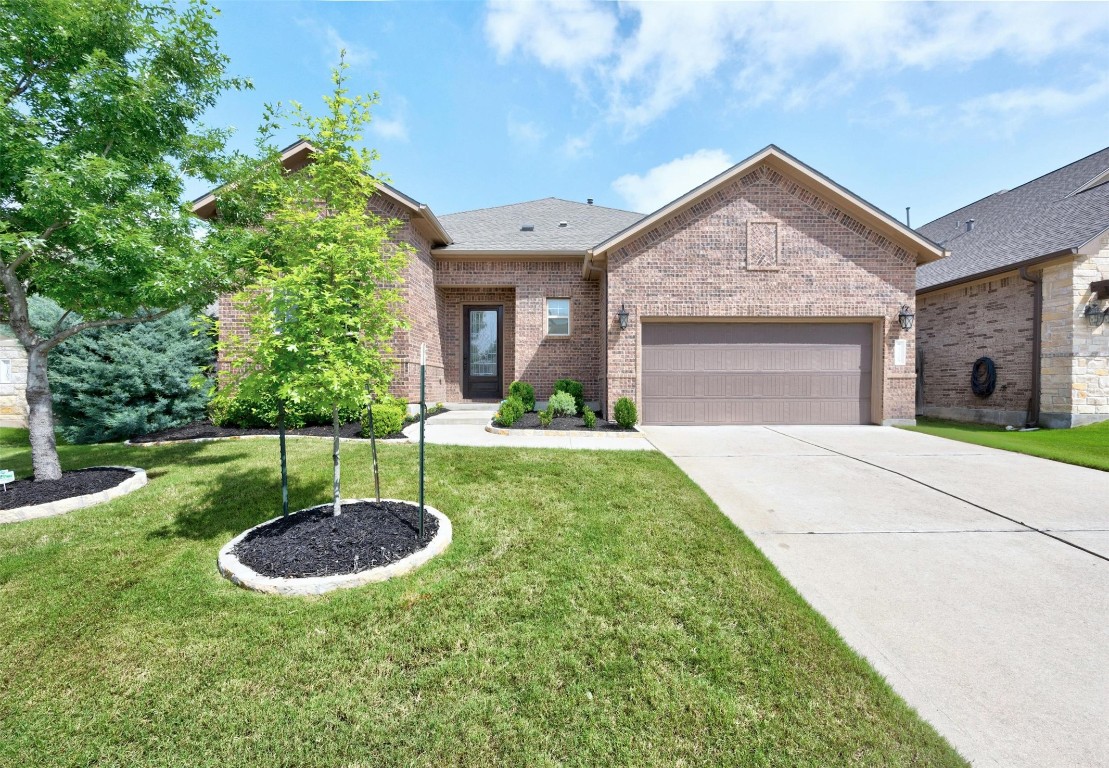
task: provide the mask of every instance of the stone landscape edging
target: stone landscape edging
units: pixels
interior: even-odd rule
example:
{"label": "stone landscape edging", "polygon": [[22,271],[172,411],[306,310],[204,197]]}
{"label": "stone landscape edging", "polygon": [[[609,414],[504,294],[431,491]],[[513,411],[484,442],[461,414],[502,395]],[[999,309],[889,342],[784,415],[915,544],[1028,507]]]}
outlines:
{"label": "stone landscape edging", "polygon": [[[317,577],[269,577],[258,573],[240,561],[231,550],[249,534],[282,518],[274,517],[241,533],[221,548],[217,560],[217,567],[222,576],[237,585],[254,591],[285,596],[307,596],[318,595],[338,589],[352,588],[387,580],[414,570],[446,550],[453,538],[452,523],[441,511],[425,504],[424,510],[438,519],[439,526],[435,536],[424,548],[392,563],[356,573]],[[377,499],[342,499],[339,504],[377,503]],[[329,502],[300,510],[293,514],[329,507],[333,504]],[[382,499],[391,502],[415,505],[411,500]]]}
{"label": "stone landscape edging", "polygon": [[113,466],[88,467],[84,469],[116,469],[130,471],[133,475],[112,488],[96,492],[40,504],[0,510],[0,524],[12,523],[64,514],[75,510],[100,504],[127,494],[147,484],[147,476],[144,469],[130,466]]}
{"label": "stone landscape edging", "polygon": [[504,436],[520,436],[581,437],[591,438],[598,437],[634,438],[647,439],[635,426],[631,431],[574,430],[553,430],[540,428],[536,429],[519,429],[503,428],[490,424],[485,427],[485,431],[494,434]]}
{"label": "stone landscape edging", "polygon": [[[140,447],[178,445],[194,443],[254,439],[278,439],[279,435],[260,434],[262,435],[234,435],[173,440],[151,441],[134,442],[129,439],[122,444],[131,447]],[[299,439],[333,440],[332,436],[308,435],[286,435],[286,440]],[[408,438],[377,438],[376,442],[397,444],[414,442]],[[340,442],[370,443],[370,438],[341,437]]]}

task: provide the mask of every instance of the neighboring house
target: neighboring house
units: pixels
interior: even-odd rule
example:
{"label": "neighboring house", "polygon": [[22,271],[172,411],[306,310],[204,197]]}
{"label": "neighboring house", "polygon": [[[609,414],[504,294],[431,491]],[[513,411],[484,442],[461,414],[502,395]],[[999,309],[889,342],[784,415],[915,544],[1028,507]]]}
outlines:
{"label": "neighboring house", "polygon": [[[404,223],[399,235],[416,249],[402,286],[410,327],[395,338],[397,395],[417,397],[419,346],[427,343],[429,401],[499,400],[515,378],[530,382],[542,401],[560,377],[582,381],[586,398],[608,415],[619,397],[634,399],[646,424],[904,423],[914,421],[914,331],[901,328],[902,307],[913,304],[917,266],[943,257],[944,249],[772,145],[647,216],[552,198],[436,217],[429,208],[383,183],[369,206]],[[302,141],[284,152],[287,166],[295,169],[310,160],[311,147]],[[219,307],[225,333],[241,332],[232,302],[226,296]],[[215,216],[217,199],[211,193],[194,204],[199,216]]]}
{"label": "neighboring house", "polygon": [[27,354],[7,326],[0,325],[0,427],[27,427],[28,411],[25,395],[27,371]]}
{"label": "neighboring house", "polygon": [[[1003,424],[1067,427],[1109,419],[1109,323],[1104,323],[1109,289],[1109,148],[1010,190],[998,192],[920,227],[919,232],[948,249],[950,256],[917,271],[917,334],[921,356],[920,414],[930,416]],[[992,359],[996,372],[995,390],[987,396],[975,395],[971,387],[972,367],[982,356]]]}

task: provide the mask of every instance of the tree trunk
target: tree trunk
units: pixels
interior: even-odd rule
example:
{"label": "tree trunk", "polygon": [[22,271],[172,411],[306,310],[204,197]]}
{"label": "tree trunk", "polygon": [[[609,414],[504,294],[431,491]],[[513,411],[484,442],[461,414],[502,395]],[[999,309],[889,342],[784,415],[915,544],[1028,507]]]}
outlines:
{"label": "tree trunk", "polygon": [[340,430],[339,409],[337,404],[333,406],[333,515],[337,516],[341,514],[340,501]]}
{"label": "tree trunk", "polygon": [[47,376],[47,352],[32,348],[28,355],[26,398],[29,409],[29,433],[34,474],[34,481],[56,480],[61,478],[62,472],[56,446],[51,393]]}
{"label": "tree trunk", "polygon": [[288,484],[287,465],[286,432],[284,402],[279,398],[277,402],[278,410],[279,448],[280,458],[281,482],[282,508],[282,516],[287,518],[288,512]]}

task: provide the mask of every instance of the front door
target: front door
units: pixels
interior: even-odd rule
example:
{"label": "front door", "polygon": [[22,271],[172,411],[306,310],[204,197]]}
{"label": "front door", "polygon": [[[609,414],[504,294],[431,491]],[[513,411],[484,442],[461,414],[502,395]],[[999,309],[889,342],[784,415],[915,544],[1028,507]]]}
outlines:
{"label": "front door", "polygon": [[465,399],[500,399],[503,391],[502,368],[502,320],[503,308],[499,306],[464,306],[462,392]]}

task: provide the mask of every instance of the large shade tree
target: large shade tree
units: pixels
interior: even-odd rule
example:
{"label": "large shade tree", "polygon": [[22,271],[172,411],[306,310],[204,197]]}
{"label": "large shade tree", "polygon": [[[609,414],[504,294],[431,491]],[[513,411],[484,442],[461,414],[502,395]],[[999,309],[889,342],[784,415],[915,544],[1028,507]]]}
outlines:
{"label": "large shade tree", "polygon": [[[196,236],[183,204],[183,173],[219,182],[226,132],[202,128],[198,120],[223,91],[249,85],[226,74],[227,59],[218,48],[212,10],[203,0],[4,0],[0,5],[0,303],[1,314],[28,355],[27,396],[33,465],[36,481],[61,477],[47,372],[50,351],[66,339],[87,329],[147,321],[184,307],[201,308],[227,287],[237,272],[225,262],[222,251]],[[45,332],[36,332],[29,319],[28,296],[40,295],[62,306],[64,320]]]}
{"label": "large shade tree", "polygon": [[[360,145],[376,96],[350,96],[345,84],[346,64],[343,60],[333,73],[334,91],[324,98],[326,110],[316,117],[299,104],[292,104],[291,123],[312,147],[312,162],[292,174],[282,171],[279,152],[269,140],[280,118],[278,109],[268,112],[260,142],[262,156],[255,163],[245,163],[239,180],[216,193],[218,214],[211,224],[210,241],[218,242],[228,235],[243,252],[242,262],[253,260],[255,279],[235,298],[246,314],[244,333],[223,333],[219,398],[276,398],[280,424],[286,406],[331,413],[333,428],[333,510],[340,515],[340,412],[356,411],[366,405],[366,397],[385,394],[392,375],[390,340],[403,325],[398,289],[412,248],[392,236],[400,222],[379,216],[370,205],[377,185],[371,168],[378,154]],[[285,462],[282,440],[283,493]]]}

